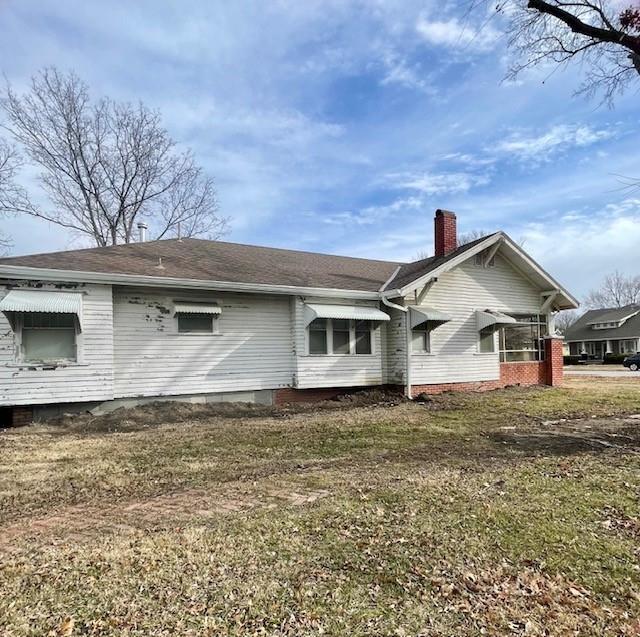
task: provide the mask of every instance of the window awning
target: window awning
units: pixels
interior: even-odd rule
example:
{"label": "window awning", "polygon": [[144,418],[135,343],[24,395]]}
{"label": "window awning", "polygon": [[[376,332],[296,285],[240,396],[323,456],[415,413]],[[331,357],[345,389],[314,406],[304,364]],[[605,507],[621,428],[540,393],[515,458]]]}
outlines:
{"label": "window awning", "polygon": [[4,313],[19,313],[28,312],[73,314],[77,316],[78,325],[81,329],[82,305],[82,294],[78,293],[20,289],[20,290],[10,290],[0,302],[0,311]]}
{"label": "window awning", "polygon": [[513,317],[498,311],[488,310],[478,311],[476,312],[478,331],[488,327],[506,325],[517,323],[517,320]]}
{"label": "window awning", "polygon": [[174,302],[174,310],[176,314],[180,313],[189,314],[206,314],[217,315],[221,313],[221,307],[216,303]]}
{"label": "window awning", "polygon": [[439,310],[432,308],[421,306],[409,306],[410,320],[410,324],[412,329],[421,324],[426,322],[443,323],[450,321],[453,317]]}
{"label": "window awning", "polygon": [[389,315],[375,307],[344,305],[305,304],[305,319],[307,325],[317,318],[347,319],[380,321],[390,321]]}

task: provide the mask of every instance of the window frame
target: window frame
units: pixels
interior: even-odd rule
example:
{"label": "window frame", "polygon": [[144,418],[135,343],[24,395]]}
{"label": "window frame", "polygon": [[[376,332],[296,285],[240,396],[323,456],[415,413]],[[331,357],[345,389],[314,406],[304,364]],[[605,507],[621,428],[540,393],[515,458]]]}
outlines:
{"label": "window frame", "polygon": [[[488,355],[492,355],[499,354],[499,348],[500,347],[496,348],[496,334],[499,330],[494,326],[489,326],[478,330],[477,349],[477,354]],[[492,348],[490,351],[482,351],[482,332],[486,330],[490,330],[491,334],[491,338]]]}
{"label": "window frame", "polygon": [[[307,356],[320,356],[343,357],[355,356],[359,357],[372,356],[376,355],[375,340],[374,336],[377,325],[375,321],[367,320],[369,324],[370,353],[356,353],[356,324],[365,321],[362,319],[342,319],[322,318],[325,322],[326,346],[326,353],[312,353],[310,350],[310,331],[313,320],[306,326],[305,333],[305,352]],[[334,352],[333,341],[333,320],[340,321],[345,320],[349,322],[349,351],[344,353],[338,353]]]}
{"label": "window frame", "polygon": [[[516,319],[516,323],[501,326],[498,331],[498,352],[500,363],[516,363],[520,362],[525,363],[541,362],[545,360],[545,349],[543,343],[544,338],[548,335],[548,315],[536,313],[516,313],[514,312],[509,314]],[[537,334],[532,338],[537,347],[533,349],[506,349],[506,338],[505,334],[507,330],[517,326],[536,326],[536,330]],[[519,353],[530,353],[533,352],[533,358],[526,360],[509,360],[509,357]],[[536,320],[527,320],[523,317],[531,318],[536,317]]]}
{"label": "window frame", "polygon": [[[183,312],[175,312],[176,331],[180,335],[192,335],[197,336],[216,335],[220,333],[219,328],[219,318],[220,314],[209,313]],[[201,316],[205,316],[209,318],[211,322],[211,330],[180,330],[180,321],[181,317],[199,317]]]}
{"label": "window frame", "polygon": [[[429,321],[425,321],[411,328],[411,355],[428,355],[432,354],[431,339],[431,333],[435,327],[429,325]],[[422,336],[423,347],[419,350],[414,349],[415,341],[415,336],[418,334]]]}
{"label": "window frame", "polygon": [[[13,315],[14,347],[14,356],[15,362],[21,365],[37,367],[41,366],[62,365],[74,365],[83,364],[82,332],[79,328],[79,323],[76,315],[72,313],[72,327],[37,327],[25,326],[25,314],[42,314],[53,315],[62,314],[67,315],[67,313],[45,312],[15,312]],[[64,357],[60,358],[30,359],[26,357],[24,341],[24,330],[38,330],[50,332],[61,331],[67,332],[73,330],[74,339],[75,355],[73,358]]]}

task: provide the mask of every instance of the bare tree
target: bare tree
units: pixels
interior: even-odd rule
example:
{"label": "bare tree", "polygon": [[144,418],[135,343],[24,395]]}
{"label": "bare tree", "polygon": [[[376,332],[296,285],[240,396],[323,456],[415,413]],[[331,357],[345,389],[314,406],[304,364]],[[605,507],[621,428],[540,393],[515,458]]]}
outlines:
{"label": "bare tree", "polygon": [[625,276],[617,270],[605,277],[599,287],[590,291],[585,300],[585,304],[591,308],[622,307],[632,304],[640,304],[640,276],[636,275],[632,276]]}
{"label": "bare tree", "polygon": [[0,103],[7,117],[7,129],[21,146],[27,159],[40,169],[39,180],[52,205],[48,207],[35,205],[23,194],[0,202],[1,210],[31,215],[54,223],[92,239],[99,246],[132,242],[136,222],[144,220],[150,224],[152,236],[157,239],[177,235],[218,237],[225,231],[226,220],[219,216],[213,180],[195,163],[192,152],[178,152],[175,142],[161,124],[160,115],[141,104],[119,103],[107,98],[92,103],[87,85],[72,73],[65,75],[50,67],[35,76],[27,93],[19,96],[10,86]]}
{"label": "bare tree", "polygon": [[[15,174],[21,163],[16,149],[7,144],[4,140],[0,139],[0,210],[17,205],[22,200],[23,194],[19,188],[15,185]],[[0,254],[6,254],[12,243],[8,236],[0,231]]]}
{"label": "bare tree", "polygon": [[484,230],[479,229],[475,229],[465,233],[458,234],[458,245],[462,246],[487,236],[491,233]]}
{"label": "bare tree", "polygon": [[554,322],[557,333],[558,332],[562,335],[564,335],[568,329],[579,317],[579,313],[575,310],[566,310],[558,313],[555,317]]}
{"label": "bare tree", "polygon": [[507,20],[507,32],[509,48],[515,53],[515,59],[507,75],[507,79],[514,79],[526,69],[540,65],[565,66],[572,62],[578,62],[585,73],[585,79],[577,92],[591,96],[602,92],[604,102],[612,105],[614,98],[639,79],[640,69],[640,7],[637,0],[629,0],[630,7],[622,11],[619,3],[608,0],[501,0],[489,4],[489,0],[471,0],[469,13],[480,7],[485,8],[488,4]]}

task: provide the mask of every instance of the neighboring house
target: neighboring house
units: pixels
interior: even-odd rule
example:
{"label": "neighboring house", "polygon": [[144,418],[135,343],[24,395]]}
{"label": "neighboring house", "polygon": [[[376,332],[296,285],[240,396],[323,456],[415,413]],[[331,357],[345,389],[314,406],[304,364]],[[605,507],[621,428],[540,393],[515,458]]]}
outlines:
{"label": "neighboring house", "polygon": [[640,305],[628,305],[621,308],[609,308],[592,310],[588,311],[566,330],[565,339],[571,355],[586,355],[589,359],[602,360],[606,353],[615,354],[630,354],[640,351]]}
{"label": "neighboring house", "polygon": [[557,384],[562,374],[562,340],[546,336],[553,332],[552,313],[577,306],[577,301],[505,234],[498,232],[457,248],[455,214],[438,210],[435,219],[435,256],[412,263],[387,262],[193,239],[153,241],[125,245],[0,259],[0,404],[16,423],[70,408],[88,408],[110,400],[122,405],[159,397],[198,401],[234,400],[276,403],[332,396],[352,388],[388,385],[401,387],[408,396],[451,389],[487,389],[516,384]]}

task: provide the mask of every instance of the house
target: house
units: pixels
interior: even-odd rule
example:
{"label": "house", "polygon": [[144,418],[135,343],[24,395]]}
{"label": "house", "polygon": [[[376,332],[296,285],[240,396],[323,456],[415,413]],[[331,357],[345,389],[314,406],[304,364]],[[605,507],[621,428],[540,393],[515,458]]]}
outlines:
{"label": "house", "polygon": [[435,218],[435,256],[408,264],[328,255],[194,239],[175,239],[0,259],[0,409],[17,424],[64,410],[127,404],[153,399],[201,401],[237,400],[273,403],[329,397],[352,389],[382,385],[399,387],[409,396],[452,389],[488,389],[517,384],[558,384],[562,375],[562,341],[554,336],[553,313],[578,306],[575,299],[504,233],[499,232],[457,247],[456,216],[438,209]]}
{"label": "house", "polygon": [[631,354],[640,351],[640,305],[628,305],[621,308],[608,308],[589,310],[566,330],[565,341],[569,347],[569,354],[575,356],[584,356],[596,360],[602,360],[607,353],[617,355]]}

